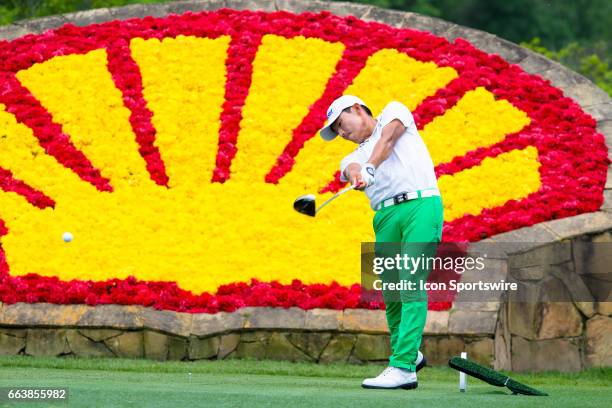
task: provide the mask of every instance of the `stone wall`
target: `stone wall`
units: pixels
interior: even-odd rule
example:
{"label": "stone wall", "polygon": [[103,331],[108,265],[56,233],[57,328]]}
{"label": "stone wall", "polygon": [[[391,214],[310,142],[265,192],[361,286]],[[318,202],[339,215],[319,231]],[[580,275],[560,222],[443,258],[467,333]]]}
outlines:
{"label": "stone wall", "polygon": [[[244,308],[232,313],[202,314],[189,314],[155,310],[143,307],[110,305],[93,307],[81,305],[17,304],[0,306],[0,355],[105,357],[142,358],[161,360],[188,360],[242,358],[289,360],[293,361],[369,363],[385,362],[390,354],[389,337],[383,312],[357,309],[336,310],[314,309],[307,311],[297,308]],[[473,358],[486,364],[493,362],[493,337],[480,335],[464,336],[440,332],[440,320],[448,317],[448,312],[430,312],[431,316],[427,326],[422,348],[432,365],[444,365],[450,357],[466,349]]]}
{"label": "stone wall", "polygon": [[[32,304],[0,305],[0,354],[112,356],[181,360],[251,357],[317,361],[379,362],[385,360],[389,347],[384,312],[348,309],[343,311],[257,308],[243,308],[233,313],[203,314],[184,314],[133,306],[103,306]],[[483,302],[463,301],[460,296],[449,311],[439,312],[430,311],[422,349],[432,364],[446,364],[447,358],[465,350],[478,361],[500,368],[522,371],[553,369],[573,371],[588,367],[612,365],[610,341],[612,337],[612,302],[516,302],[509,294],[499,293],[496,298]],[[490,34],[421,15],[381,9],[373,6],[348,3],[296,0],[201,0],[94,10],[20,22],[0,29],[0,39],[10,39],[55,28],[69,22],[81,26],[107,21],[224,8],[271,11],[284,10],[295,13],[326,10],[341,16],[351,15],[367,21],[376,21],[396,27],[428,31],[453,41],[461,36],[488,53],[497,53],[508,62],[518,64],[527,72],[543,76],[574,100],[597,121],[597,130],[605,136],[608,147],[612,146],[612,102],[607,94],[583,77],[544,57]],[[560,220],[551,221],[496,236],[485,241],[501,243],[527,243],[521,252],[540,251],[537,264],[521,264],[520,256],[487,260],[487,271],[499,279],[508,277],[536,286],[552,276],[566,286],[583,272],[607,265],[589,263],[573,254],[556,263],[541,254],[553,249],[554,244],[585,238],[607,240],[612,229],[612,172],[609,168],[602,206],[598,211]],[[463,279],[480,279],[474,272]]]}
{"label": "stone wall", "polygon": [[[173,360],[180,361],[215,360],[238,358],[279,360],[324,363],[351,363],[355,364],[374,363],[387,364],[390,352],[388,334],[343,333],[327,331],[282,331],[266,330],[244,331],[209,337],[181,337],[150,330],[84,329],[45,329],[41,328],[17,329],[2,327],[0,331],[0,355],[21,355],[55,357],[75,356],[89,358],[98,357],[141,358],[163,361]],[[467,350],[472,359],[488,365],[493,361],[493,340],[489,338],[478,338],[467,340],[458,336],[424,336],[422,349],[431,365],[445,365],[450,357]]]}
{"label": "stone wall", "polygon": [[603,366],[612,366],[612,284],[612,231],[580,236],[567,240],[557,241],[527,249],[510,255],[508,259],[509,273],[508,280],[517,282],[522,295],[511,292],[504,294],[496,334],[496,362],[498,367],[516,371],[541,371],[545,370],[578,371],[584,368]]}

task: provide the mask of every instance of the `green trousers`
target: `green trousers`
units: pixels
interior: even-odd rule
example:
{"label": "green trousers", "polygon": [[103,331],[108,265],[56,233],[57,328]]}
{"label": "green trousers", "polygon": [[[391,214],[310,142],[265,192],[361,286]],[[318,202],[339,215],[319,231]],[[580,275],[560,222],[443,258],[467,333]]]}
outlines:
{"label": "green trousers", "polygon": [[[400,251],[402,256],[427,258],[434,256],[442,235],[443,215],[442,201],[439,196],[419,198],[378,210],[373,218],[373,225],[376,237],[376,256],[395,257]],[[403,280],[414,282],[416,290],[394,291],[382,291],[386,307],[386,315],[390,336],[391,354],[389,365],[415,371],[417,353],[420,346],[427,315],[427,294],[425,290],[420,290],[419,282],[425,282],[430,272],[426,264],[409,271],[403,268],[387,270],[381,275],[384,282]]]}

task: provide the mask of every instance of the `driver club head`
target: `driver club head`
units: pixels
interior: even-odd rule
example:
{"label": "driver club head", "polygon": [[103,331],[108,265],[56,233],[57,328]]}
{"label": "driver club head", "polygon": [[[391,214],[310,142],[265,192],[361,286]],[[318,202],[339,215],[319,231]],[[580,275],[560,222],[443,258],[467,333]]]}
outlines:
{"label": "driver club head", "polygon": [[298,197],[294,202],[294,209],[301,213],[309,216],[314,217],[316,212],[315,200],[315,196],[312,194],[308,194]]}

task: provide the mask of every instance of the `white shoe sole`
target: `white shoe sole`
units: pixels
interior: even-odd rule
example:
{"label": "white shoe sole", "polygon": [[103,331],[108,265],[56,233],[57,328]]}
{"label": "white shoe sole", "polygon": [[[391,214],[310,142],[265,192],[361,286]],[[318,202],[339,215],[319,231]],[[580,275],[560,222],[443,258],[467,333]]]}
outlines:
{"label": "white shoe sole", "polygon": [[407,390],[416,389],[418,386],[418,382],[412,382],[393,387],[375,386],[362,384],[362,388],[369,389],[403,389]]}
{"label": "white shoe sole", "polygon": [[422,369],[422,368],[426,366],[427,362],[427,361],[424,355],[422,361],[418,364],[416,366],[416,372],[417,372]]}

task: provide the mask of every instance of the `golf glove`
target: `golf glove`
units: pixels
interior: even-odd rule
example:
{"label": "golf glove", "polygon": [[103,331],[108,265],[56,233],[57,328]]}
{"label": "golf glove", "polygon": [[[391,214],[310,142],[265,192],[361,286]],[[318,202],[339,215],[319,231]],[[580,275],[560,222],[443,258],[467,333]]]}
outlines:
{"label": "golf glove", "polygon": [[362,180],[366,183],[366,187],[368,187],[374,184],[375,182],[375,167],[373,164],[369,163],[365,163],[362,167],[360,172]]}

